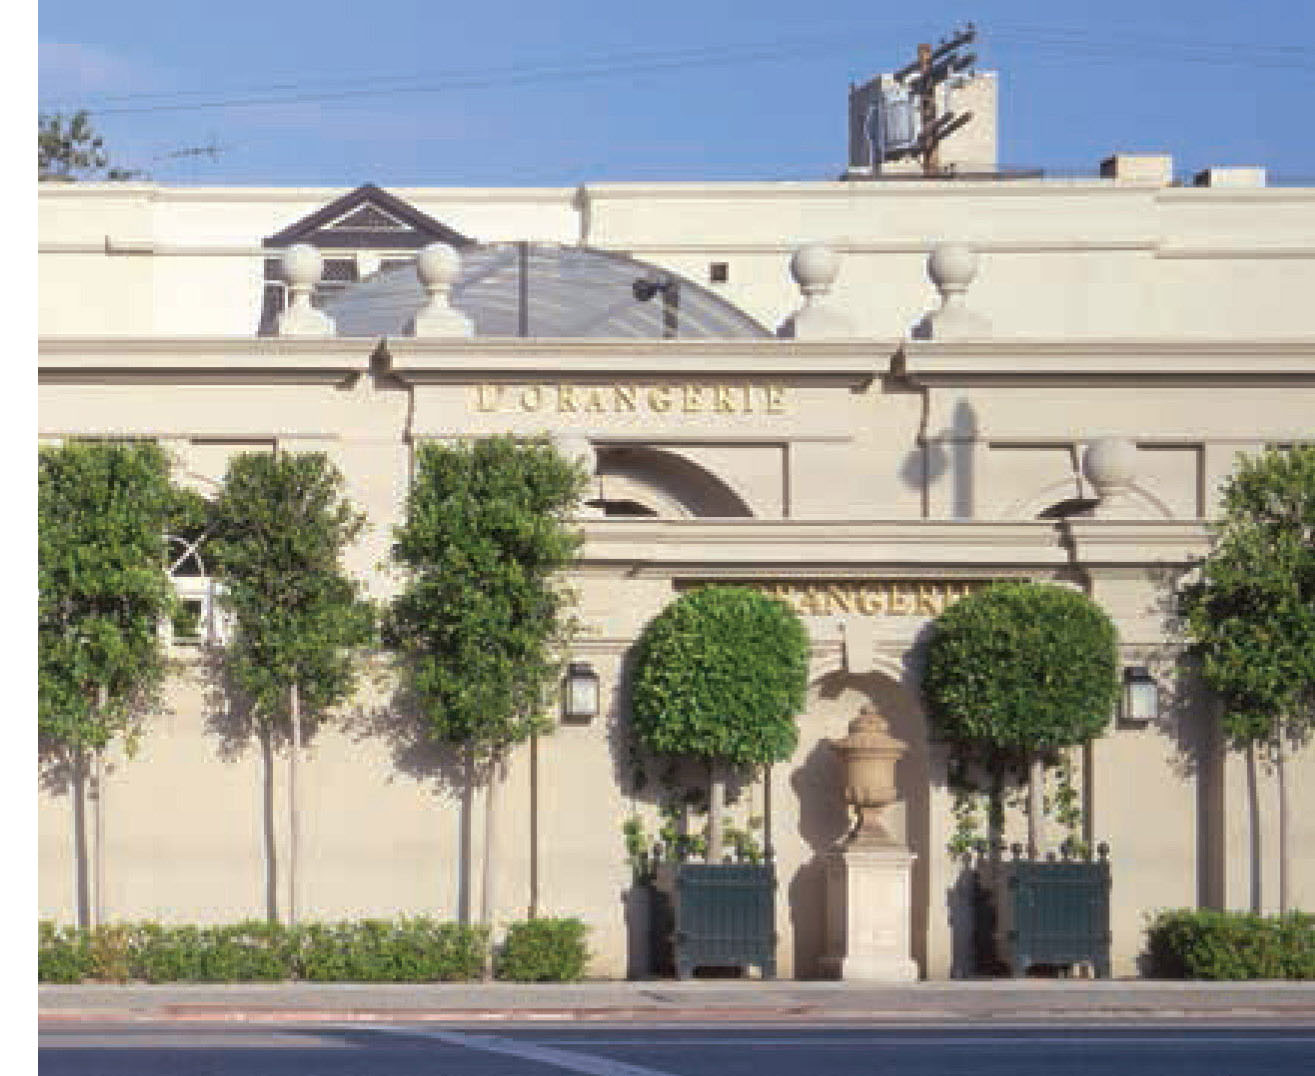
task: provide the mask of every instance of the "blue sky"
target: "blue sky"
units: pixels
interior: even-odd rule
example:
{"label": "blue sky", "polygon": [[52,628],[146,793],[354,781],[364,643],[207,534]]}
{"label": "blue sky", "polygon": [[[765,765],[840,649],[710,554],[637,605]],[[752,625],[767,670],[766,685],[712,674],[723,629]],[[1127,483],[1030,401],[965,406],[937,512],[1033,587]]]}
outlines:
{"label": "blue sky", "polygon": [[[1001,163],[1089,171],[1109,152],[1170,152],[1183,173],[1209,165],[1265,164],[1278,179],[1315,181],[1315,2],[1311,0],[1108,0],[884,3],[879,0],[721,2],[664,0],[649,5],[588,0],[451,4],[402,0],[355,3],[237,0],[205,5],[155,0],[45,0],[38,11],[40,108],[89,107],[119,162],[148,170],[159,182],[334,185],[565,185],[584,181],[833,178],[845,165],[847,84],[909,60],[918,40],[935,40],[970,18],[979,26],[981,67],[1000,71]],[[238,106],[255,97],[277,103]]]}

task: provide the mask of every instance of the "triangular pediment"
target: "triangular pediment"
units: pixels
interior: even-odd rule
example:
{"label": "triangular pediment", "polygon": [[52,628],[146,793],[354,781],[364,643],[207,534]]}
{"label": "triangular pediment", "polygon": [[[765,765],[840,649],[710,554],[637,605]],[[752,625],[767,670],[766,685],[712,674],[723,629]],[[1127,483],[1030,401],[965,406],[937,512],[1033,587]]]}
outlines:
{"label": "triangular pediment", "polygon": [[263,241],[265,248],[284,248],[297,243],[308,243],[321,249],[417,249],[433,242],[440,242],[459,248],[473,245],[476,241],[461,234],[373,184],[364,184]]}

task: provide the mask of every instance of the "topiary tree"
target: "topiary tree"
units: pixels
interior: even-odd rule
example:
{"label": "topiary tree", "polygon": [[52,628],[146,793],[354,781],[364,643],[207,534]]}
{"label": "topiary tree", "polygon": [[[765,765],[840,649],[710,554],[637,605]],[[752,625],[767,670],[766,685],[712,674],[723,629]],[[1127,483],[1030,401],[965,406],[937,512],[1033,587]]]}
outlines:
{"label": "topiary tree", "polygon": [[766,765],[789,757],[798,742],[795,718],[805,703],[809,653],[808,635],[795,612],[785,603],[745,587],[717,586],[698,589],[681,596],[651,622],[638,642],[632,684],[632,717],[634,732],[644,746],[659,754],[692,756],[707,762],[709,777],[708,862],[721,860],[723,834],[722,813],[726,767]]}
{"label": "topiary tree", "polygon": [[1245,458],[1223,489],[1222,516],[1215,528],[1215,546],[1203,565],[1201,579],[1183,595],[1188,628],[1206,682],[1222,697],[1224,731],[1234,747],[1271,749],[1279,785],[1279,905],[1286,912],[1291,853],[1289,828],[1290,796],[1285,768],[1286,746],[1306,740],[1315,724],[1315,446],[1299,446]]}
{"label": "topiary tree", "polygon": [[1116,630],[1106,614],[1085,595],[1064,587],[1031,582],[1002,582],[968,595],[941,613],[928,648],[923,690],[928,713],[937,734],[955,748],[961,759],[976,761],[992,775],[992,800],[998,804],[1004,772],[1013,765],[1028,770],[1028,852],[1031,859],[1040,855],[1046,756],[1062,748],[1089,742],[1107,727],[1119,694]]}
{"label": "topiary tree", "polygon": [[389,639],[400,655],[415,700],[432,739],[462,747],[466,753],[468,781],[485,778],[485,850],[480,919],[488,925],[495,911],[493,876],[496,784],[511,747],[552,726],[544,714],[560,677],[563,655],[574,623],[568,614],[570,597],[559,584],[559,574],[571,565],[582,538],[570,521],[585,487],[584,471],[542,439],[526,441],[502,435],[471,442],[421,445],[407,505],[407,522],[396,530],[392,559],[408,573],[405,588],[392,604]]}
{"label": "topiary tree", "polygon": [[354,651],[371,641],[374,621],[372,605],[361,597],[359,584],[343,574],[341,556],[365,522],[342,496],[343,478],[324,453],[247,452],[231,458],[220,493],[211,506],[208,549],[221,605],[231,616],[232,630],[221,656],[230,682],[249,706],[262,736],[285,735],[289,743],[288,800],[289,822],[289,922],[296,923],[300,911],[298,770],[306,722],[316,722],[353,693],[357,671]]}
{"label": "topiary tree", "polygon": [[[98,791],[96,803],[98,830],[103,812],[103,751],[116,736],[128,735],[130,746],[142,713],[151,706],[166,669],[160,627],[173,608],[173,592],[165,567],[164,536],[177,502],[166,456],[156,444],[143,442],[75,442],[41,449],[39,459],[38,733],[44,751],[58,753],[71,770],[78,923],[85,928],[92,916],[86,855],[85,784],[88,751]],[[101,841],[95,844],[96,874],[101,874]]]}

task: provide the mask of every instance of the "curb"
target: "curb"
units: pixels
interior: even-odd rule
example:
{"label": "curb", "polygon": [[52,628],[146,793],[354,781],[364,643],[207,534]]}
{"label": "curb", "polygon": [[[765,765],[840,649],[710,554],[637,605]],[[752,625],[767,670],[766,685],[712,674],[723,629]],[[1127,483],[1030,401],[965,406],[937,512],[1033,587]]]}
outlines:
{"label": "curb", "polygon": [[417,1010],[237,1009],[176,1005],[149,1012],[79,1010],[38,1013],[38,1024],[255,1024],[482,1023],[491,1022],[560,1023],[663,1022],[696,1023],[810,1022],[819,1023],[852,1022],[991,1022],[998,1025],[1051,1024],[1058,1022],[1163,1021],[1181,1022],[1268,1021],[1315,1023],[1313,1008],[1236,1008],[1214,1011],[1161,1008],[1085,1009],[1051,1009],[1042,1014],[1003,1010],[971,1011],[939,1010],[820,1010],[815,1006],[696,1009],[621,1008]]}

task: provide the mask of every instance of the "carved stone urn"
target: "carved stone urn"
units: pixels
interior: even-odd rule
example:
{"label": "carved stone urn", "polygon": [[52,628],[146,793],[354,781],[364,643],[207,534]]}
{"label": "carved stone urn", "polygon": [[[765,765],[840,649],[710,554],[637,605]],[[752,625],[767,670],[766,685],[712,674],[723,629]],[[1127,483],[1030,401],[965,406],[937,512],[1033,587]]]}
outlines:
{"label": "carved stone urn", "polygon": [[845,780],[844,791],[846,802],[856,808],[857,824],[842,846],[847,849],[890,847],[897,844],[880,821],[880,813],[898,798],[895,782],[895,765],[907,750],[907,745],[890,734],[888,723],[872,706],[864,705],[849,726],[849,736],[831,743],[844,764]]}

